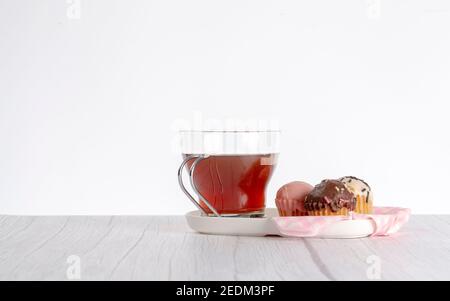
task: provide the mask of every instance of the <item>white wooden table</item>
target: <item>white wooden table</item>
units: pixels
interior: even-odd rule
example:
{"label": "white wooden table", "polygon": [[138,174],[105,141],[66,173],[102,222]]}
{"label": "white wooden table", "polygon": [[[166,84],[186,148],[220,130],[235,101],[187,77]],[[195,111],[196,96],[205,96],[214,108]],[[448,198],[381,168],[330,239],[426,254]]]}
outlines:
{"label": "white wooden table", "polygon": [[450,280],[450,215],[414,215],[405,227],[396,236],[345,240],[302,239],[271,237],[248,237],[214,236],[198,234],[189,229],[183,216],[103,216],[99,217],[77,216],[46,217],[0,216],[0,280],[65,280],[79,276],[81,280],[364,280],[379,278],[383,280]]}

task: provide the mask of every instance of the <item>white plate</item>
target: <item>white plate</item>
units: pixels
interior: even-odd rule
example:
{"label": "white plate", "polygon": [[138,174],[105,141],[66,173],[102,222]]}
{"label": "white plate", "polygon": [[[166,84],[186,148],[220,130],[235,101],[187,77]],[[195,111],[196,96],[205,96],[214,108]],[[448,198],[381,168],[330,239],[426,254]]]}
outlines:
{"label": "white plate", "polygon": [[[214,217],[202,216],[200,211],[192,211],[186,214],[186,218],[189,225],[192,229],[198,232],[207,234],[224,235],[255,236],[281,235],[272,218],[279,215],[276,208],[267,208],[265,217],[261,218],[233,217]],[[322,238],[357,238],[366,237],[370,235],[375,231],[375,227],[372,221],[368,219],[366,220],[346,220],[338,221],[326,227],[315,237]]]}

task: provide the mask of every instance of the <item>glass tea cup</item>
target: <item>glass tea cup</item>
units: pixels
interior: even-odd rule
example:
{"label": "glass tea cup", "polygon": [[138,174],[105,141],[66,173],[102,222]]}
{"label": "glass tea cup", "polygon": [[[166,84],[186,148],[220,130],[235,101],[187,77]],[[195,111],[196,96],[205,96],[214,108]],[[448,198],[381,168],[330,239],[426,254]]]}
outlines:
{"label": "glass tea cup", "polygon": [[[266,188],[276,166],[279,150],[280,131],[271,130],[257,131],[189,131],[179,131],[180,136],[183,161],[178,169],[178,178],[181,189],[203,214],[210,216],[224,216],[255,217],[264,216]],[[183,181],[182,172],[186,168],[188,172],[190,185],[197,197],[193,196],[187,189]]]}

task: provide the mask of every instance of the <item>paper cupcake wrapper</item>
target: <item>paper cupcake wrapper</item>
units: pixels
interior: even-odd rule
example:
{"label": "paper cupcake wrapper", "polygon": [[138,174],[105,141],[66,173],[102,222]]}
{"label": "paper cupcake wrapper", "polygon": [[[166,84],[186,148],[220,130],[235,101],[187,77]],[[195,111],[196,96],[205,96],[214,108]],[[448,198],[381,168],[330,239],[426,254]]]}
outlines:
{"label": "paper cupcake wrapper", "polygon": [[320,210],[318,210],[308,211],[308,216],[334,216],[339,215],[348,216],[349,214],[349,212],[347,208],[342,208],[337,211],[333,211],[328,207],[325,208]]}
{"label": "paper cupcake wrapper", "polygon": [[280,216],[302,216],[306,215],[306,211],[301,207],[300,207],[298,202],[286,199],[276,199],[275,202]]}
{"label": "paper cupcake wrapper", "polygon": [[373,213],[373,206],[372,202],[367,202],[366,200],[367,196],[365,195],[356,195],[356,206],[354,212],[364,214],[369,214]]}
{"label": "paper cupcake wrapper", "polygon": [[[280,216],[303,216],[307,215],[312,216],[329,216],[342,215],[347,216],[351,212],[346,208],[342,208],[337,211],[333,211],[328,207],[318,210],[307,211],[299,206],[299,203],[291,200],[285,199],[276,199],[275,201],[277,209]],[[354,212],[362,214],[369,214],[373,213],[373,207],[372,202],[366,202],[366,195],[356,195],[356,206]]]}

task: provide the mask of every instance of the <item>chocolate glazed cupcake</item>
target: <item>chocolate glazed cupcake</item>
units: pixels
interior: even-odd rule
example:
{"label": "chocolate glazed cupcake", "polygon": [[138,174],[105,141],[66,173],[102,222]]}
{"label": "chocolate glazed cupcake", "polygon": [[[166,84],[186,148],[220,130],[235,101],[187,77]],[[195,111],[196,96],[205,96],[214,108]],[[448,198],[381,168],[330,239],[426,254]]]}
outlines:
{"label": "chocolate glazed cupcake", "polygon": [[338,180],[323,180],[320,184],[316,185],[312,191],[305,197],[305,208],[309,215],[316,216],[341,215],[347,215],[355,209],[356,202],[354,194],[348,189],[344,183]]}

